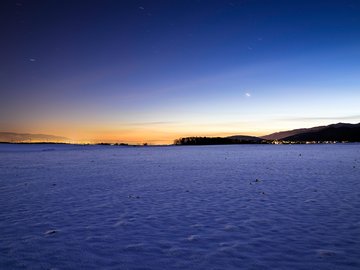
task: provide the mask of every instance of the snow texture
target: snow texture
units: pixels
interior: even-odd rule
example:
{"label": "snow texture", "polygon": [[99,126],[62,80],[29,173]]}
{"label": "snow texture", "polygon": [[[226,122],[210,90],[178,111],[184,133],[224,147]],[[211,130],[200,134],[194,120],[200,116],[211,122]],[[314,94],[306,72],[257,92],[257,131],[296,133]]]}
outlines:
{"label": "snow texture", "polygon": [[2,144],[0,148],[0,269],[327,269],[360,269],[360,144],[322,145],[240,145],[216,146],[125,147],[113,146],[33,145],[12,145]]}

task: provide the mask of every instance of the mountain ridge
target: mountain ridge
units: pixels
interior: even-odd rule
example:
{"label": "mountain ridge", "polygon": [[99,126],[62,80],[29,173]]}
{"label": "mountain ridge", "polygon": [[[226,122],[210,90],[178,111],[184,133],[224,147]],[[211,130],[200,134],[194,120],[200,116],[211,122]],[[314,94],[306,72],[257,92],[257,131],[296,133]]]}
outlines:
{"label": "mountain ridge", "polygon": [[10,132],[0,132],[0,142],[14,142],[12,143],[21,142],[63,142],[70,141],[70,139],[66,137],[58,136],[54,135],[42,134],[22,133]]}
{"label": "mountain ridge", "polygon": [[343,127],[350,127],[356,125],[360,125],[360,123],[356,124],[344,123],[339,122],[339,123],[327,125],[325,126],[319,126],[308,128],[302,128],[284,131],[277,132],[269,134],[270,135],[261,136],[260,138],[268,140],[282,140],[286,138],[291,138],[289,137],[293,136],[304,133],[310,133],[317,132],[324,129],[332,127],[338,127],[336,128]]}
{"label": "mountain ridge", "polygon": [[236,135],[225,137],[231,139],[236,139],[246,141],[256,141],[260,142],[265,140],[266,141],[300,141],[298,142],[307,141],[343,141],[360,142],[360,123],[355,124],[338,122],[340,123],[327,125],[308,128],[302,128],[272,133],[264,136],[257,137],[253,136],[241,135]]}
{"label": "mountain ridge", "polygon": [[284,138],[281,140],[290,141],[343,141],[356,142],[360,141],[360,124],[355,124],[337,123],[339,124],[334,124],[323,127],[316,130],[312,129],[310,132],[306,132],[293,135]]}

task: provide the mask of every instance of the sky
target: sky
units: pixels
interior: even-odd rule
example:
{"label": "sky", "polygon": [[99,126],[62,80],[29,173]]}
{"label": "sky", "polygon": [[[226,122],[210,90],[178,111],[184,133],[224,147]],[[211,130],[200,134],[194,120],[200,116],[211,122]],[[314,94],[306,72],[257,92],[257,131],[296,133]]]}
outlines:
{"label": "sky", "polygon": [[54,1],[10,1],[2,0],[0,6],[0,131],[39,133],[64,136],[78,142],[117,142],[163,144],[185,136],[222,136],[239,134],[261,136],[277,131],[343,122],[360,123],[360,2],[348,0],[330,1],[269,1],[204,1],[200,0],[132,1]]}

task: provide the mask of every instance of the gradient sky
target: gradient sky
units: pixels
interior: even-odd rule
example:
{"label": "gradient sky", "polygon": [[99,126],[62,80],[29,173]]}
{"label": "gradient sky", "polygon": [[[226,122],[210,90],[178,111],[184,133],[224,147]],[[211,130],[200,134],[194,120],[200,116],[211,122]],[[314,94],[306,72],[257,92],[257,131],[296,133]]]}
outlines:
{"label": "gradient sky", "polygon": [[0,1],[0,131],[41,133],[65,136],[78,141],[112,141],[138,143],[170,143],[177,137],[194,135],[219,136],[236,134],[263,135],[276,131],[342,122],[360,123],[360,1],[289,1],[115,1],[19,1]]}

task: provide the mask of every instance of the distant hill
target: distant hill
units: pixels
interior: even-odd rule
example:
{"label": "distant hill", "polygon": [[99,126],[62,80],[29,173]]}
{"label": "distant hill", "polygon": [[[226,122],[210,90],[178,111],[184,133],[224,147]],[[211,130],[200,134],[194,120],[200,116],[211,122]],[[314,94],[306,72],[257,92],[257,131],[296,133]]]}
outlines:
{"label": "distant hill", "polygon": [[226,138],[234,140],[243,141],[248,141],[259,142],[263,140],[262,138],[257,137],[253,136],[241,135],[235,135],[227,137]]}
{"label": "distant hill", "polygon": [[263,139],[270,140],[279,140],[283,139],[287,137],[293,136],[299,134],[310,132],[313,132],[326,128],[326,126],[319,126],[317,127],[309,128],[293,129],[295,130],[283,131],[274,133],[264,136],[260,137]]}
{"label": "distant hill", "polygon": [[242,135],[236,135],[225,137],[186,137],[178,139],[174,141],[174,145],[198,145],[243,144],[257,144],[272,143],[273,140],[286,141],[292,141],[302,143],[302,142],[311,141],[321,142],[326,141],[337,141],[360,142],[360,124],[355,124],[339,123],[326,126],[321,126],[310,128],[297,129],[288,131],[284,131],[275,133],[261,137]]}
{"label": "distant hill", "polygon": [[308,129],[308,131],[296,134],[282,138],[282,140],[295,141],[343,141],[356,142],[360,142],[360,124],[351,124],[339,123],[323,127],[319,127],[311,129]]}
{"label": "distant hill", "polygon": [[[328,128],[332,128],[335,129],[331,133],[334,139],[332,140],[336,140],[334,136],[336,132],[338,134],[335,136],[340,136],[339,134],[346,131],[341,128],[351,128],[358,127],[360,124],[336,123],[338,124],[333,124],[326,126],[320,126],[309,128],[293,129],[295,130],[283,131],[274,133],[264,136],[260,137],[263,139],[270,140],[291,140],[297,138],[305,138],[302,134],[313,133],[328,129]],[[310,135],[306,135],[306,138],[310,138],[315,138],[316,134],[312,134],[315,136],[311,137]],[[322,133],[320,134],[326,134],[324,133],[326,132]],[[350,132],[354,132],[354,129],[353,131]]]}
{"label": "distant hill", "polygon": [[65,137],[51,135],[41,134],[18,133],[8,132],[0,132],[0,142],[5,142],[20,143],[24,142],[28,143],[33,142],[67,142],[71,140]]}

